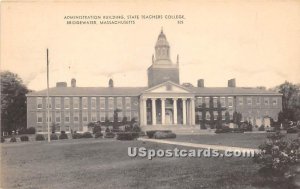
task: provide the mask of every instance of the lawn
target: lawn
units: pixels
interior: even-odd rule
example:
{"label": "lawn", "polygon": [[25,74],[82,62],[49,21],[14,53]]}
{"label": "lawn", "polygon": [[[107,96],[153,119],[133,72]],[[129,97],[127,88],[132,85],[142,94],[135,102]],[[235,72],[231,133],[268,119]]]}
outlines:
{"label": "lawn", "polygon": [[[71,189],[76,188],[107,188],[111,189],[120,188],[124,189],[129,188],[170,188],[174,189],[189,188],[231,188],[235,189],[246,188],[253,189],[258,188],[254,182],[258,176],[257,175],[258,166],[252,162],[252,159],[246,158],[157,158],[150,160],[140,157],[132,158],[127,155],[127,150],[129,146],[134,147],[145,147],[148,149],[166,149],[183,148],[183,147],[139,141],[117,141],[113,139],[81,139],[75,140],[54,141],[49,144],[47,142],[9,143],[1,144],[1,178],[2,188],[42,189],[47,188]],[[183,139],[182,135],[177,139]],[[260,189],[265,188],[269,187],[260,187]]]}
{"label": "lawn", "polygon": [[[256,148],[265,141],[266,141],[266,137],[269,133],[220,133],[222,134],[208,135],[178,135],[176,139],[172,139],[172,140],[179,141],[195,143],[204,144],[220,145],[238,147],[252,148]],[[286,134],[287,139],[290,140],[295,139],[297,138],[297,134]]]}

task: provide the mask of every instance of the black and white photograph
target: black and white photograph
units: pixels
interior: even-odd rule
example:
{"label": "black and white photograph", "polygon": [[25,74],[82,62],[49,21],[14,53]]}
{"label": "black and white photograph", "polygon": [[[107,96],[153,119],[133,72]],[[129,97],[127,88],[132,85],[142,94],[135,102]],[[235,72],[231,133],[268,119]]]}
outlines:
{"label": "black and white photograph", "polygon": [[159,1],[127,0],[2,0],[1,5],[0,36],[1,140],[0,189],[132,189],[300,189],[300,1],[296,0],[163,0]]}

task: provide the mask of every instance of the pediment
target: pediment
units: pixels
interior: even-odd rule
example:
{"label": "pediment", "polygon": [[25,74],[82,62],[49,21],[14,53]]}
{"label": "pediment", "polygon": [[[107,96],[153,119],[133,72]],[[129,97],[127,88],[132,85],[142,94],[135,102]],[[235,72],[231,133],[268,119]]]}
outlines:
{"label": "pediment", "polygon": [[153,87],[144,91],[144,93],[190,93],[192,92],[188,90],[188,89],[184,87],[169,81],[163,83]]}

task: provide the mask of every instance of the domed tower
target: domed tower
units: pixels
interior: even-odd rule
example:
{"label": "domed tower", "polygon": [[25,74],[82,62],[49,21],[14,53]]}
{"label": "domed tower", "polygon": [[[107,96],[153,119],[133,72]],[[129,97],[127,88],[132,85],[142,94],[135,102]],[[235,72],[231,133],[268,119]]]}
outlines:
{"label": "domed tower", "polygon": [[170,58],[170,47],[165,34],[164,33],[162,29],[158,37],[155,47],[155,57],[153,54],[152,59],[152,64],[148,69],[148,86],[151,87],[164,82],[167,81],[171,81],[175,83],[179,84],[179,56],[177,56],[177,60],[176,64],[173,64]]}

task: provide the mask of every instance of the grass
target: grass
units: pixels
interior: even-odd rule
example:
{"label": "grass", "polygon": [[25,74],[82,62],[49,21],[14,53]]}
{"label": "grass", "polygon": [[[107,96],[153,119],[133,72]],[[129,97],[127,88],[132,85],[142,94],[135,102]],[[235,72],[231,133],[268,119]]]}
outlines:
{"label": "grass", "polygon": [[[187,142],[203,144],[221,145],[228,146],[240,147],[251,148],[256,148],[266,140],[266,135],[267,137],[268,133],[257,133],[253,134],[249,133],[220,133],[222,134],[210,135],[178,135],[176,139],[172,140]],[[297,134],[288,134],[286,135],[288,140],[297,138]]]}
{"label": "grass", "polygon": [[[125,188],[170,188],[174,189],[179,188],[228,188],[232,189],[247,188],[256,189],[255,182],[258,178],[257,174],[258,166],[252,162],[252,159],[246,158],[155,158],[151,160],[139,157],[132,158],[127,156],[127,151],[128,147],[144,147],[148,149],[166,149],[183,148],[183,147],[139,141],[117,141],[113,139],[81,139],[77,140],[72,140],[54,141],[50,144],[46,142],[9,143],[1,144],[1,178],[2,188],[42,189],[47,188],[62,188],[66,189],[81,188]],[[220,140],[224,141],[225,135],[219,135]],[[179,136],[178,140],[187,139],[183,136]],[[208,136],[200,136],[202,139]],[[258,187],[261,189],[269,187]],[[235,140],[240,140],[238,136]]]}

